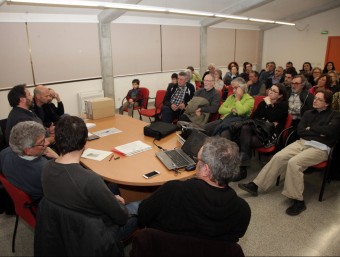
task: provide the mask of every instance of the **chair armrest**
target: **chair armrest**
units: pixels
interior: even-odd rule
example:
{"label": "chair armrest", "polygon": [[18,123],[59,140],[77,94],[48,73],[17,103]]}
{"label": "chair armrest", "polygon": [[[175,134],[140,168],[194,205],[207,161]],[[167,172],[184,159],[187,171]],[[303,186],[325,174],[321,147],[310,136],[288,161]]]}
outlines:
{"label": "chair armrest", "polygon": [[[283,129],[280,133],[277,138],[276,145],[277,146],[278,146],[281,139],[282,138],[283,147],[285,147],[287,142],[289,141],[287,141],[290,134],[288,135],[284,143],[283,138],[283,136],[284,132],[285,132],[292,128],[294,126],[290,126],[290,127]],[[293,133],[295,131],[294,129]]]}

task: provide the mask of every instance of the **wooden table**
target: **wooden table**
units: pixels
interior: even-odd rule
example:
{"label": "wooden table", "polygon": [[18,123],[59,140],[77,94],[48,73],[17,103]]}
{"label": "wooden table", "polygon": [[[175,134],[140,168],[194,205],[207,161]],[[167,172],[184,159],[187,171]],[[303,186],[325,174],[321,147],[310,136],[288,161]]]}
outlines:
{"label": "wooden table", "polygon": [[[110,156],[101,161],[97,161],[83,158],[81,158],[81,163],[88,168],[94,171],[108,181],[114,182],[118,184],[123,197],[128,201],[132,201],[144,199],[161,185],[170,180],[184,180],[194,176],[196,171],[189,172],[185,171],[176,174],[172,171],[169,171],[158,159],[154,154],[161,150],[153,144],[153,138],[144,136],[143,129],[148,123],[126,116],[117,114],[113,117],[106,118],[86,121],[97,124],[94,128],[89,129],[90,132],[93,132],[109,128],[116,128],[122,131],[122,132],[100,138],[100,139],[87,142],[86,147],[96,149],[110,151],[117,146],[139,140],[151,146],[153,149],[131,156],[121,156],[117,161],[112,158],[109,162]],[[172,149],[180,146],[174,133],[154,143],[165,149]],[[145,179],[142,175],[151,171],[156,170],[160,171],[160,175],[158,175],[149,179]]]}

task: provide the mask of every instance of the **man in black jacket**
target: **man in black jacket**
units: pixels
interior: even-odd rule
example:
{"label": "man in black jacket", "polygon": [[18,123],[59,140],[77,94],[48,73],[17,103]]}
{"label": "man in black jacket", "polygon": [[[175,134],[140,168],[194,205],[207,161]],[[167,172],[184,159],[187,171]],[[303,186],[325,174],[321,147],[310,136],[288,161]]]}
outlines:
{"label": "man in black jacket", "polygon": [[196,177],[185,181],[175,180],[167,182],[162,186],[148,198],[142,201],[139,207],[138,214],[138,218],[140,225],[175,233],[233,242],[237,242],[245,233],[249,224],[251,212],[248,203],[237,195],[236,193],[228,184],[239,173],[239,156],[237,144],[224,138],[217,137],[213,137],[208,139],[198,153],[198,159]]}
{"label": "man in black jacket", "polygon": [[239,184],[240,188],[257,197],[257,192],[258,188],[264,191],[268,190],[271,186],[275,184],[277,177],[285,173],[285,177],[284,188],[282,194],[293,200],[292,205],[285,211],[289,215],[297,215],[306,209],[303,198],[304,184],[304,176],[303,172],[309,167],[327,160],[330,149],[337,139],[338,132],[340,128],[340,113],[333,111],[330,107],[332,103],[332,95],[331,91],[325,90],[321,90],[316,93],[313,103],[314,110],[310,110],[306,111],[298,125],[297,132],[301,138],[274,155],[272,159],[268,162],[258,175],[252,182],[245,184]]}
{"label": "man in black jacket", "polygon": [[174,85],[169,86],[166,94],[164,98],[163,105],[161,112],[161,121],[169,123],[172,123],[172,121],[180,116],[183,112],[187,104],[192,98],[195,92],[195,88],[192,84],[187,82],[187,72],[180,72],[178,75],[178,83]]}

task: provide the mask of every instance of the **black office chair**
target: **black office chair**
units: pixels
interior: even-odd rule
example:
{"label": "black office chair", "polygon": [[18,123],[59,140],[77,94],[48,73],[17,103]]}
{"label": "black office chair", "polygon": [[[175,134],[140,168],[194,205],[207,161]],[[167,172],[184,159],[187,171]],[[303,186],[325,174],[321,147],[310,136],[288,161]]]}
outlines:
{"label": "black office chair", "polygon": [[230,242],[218,240],[213,240],[177,234],[165,232],[160,230],[150,228],[146,228],[139,231],[133,239],[132,246],[130,253],[131,257],[169,256],[194,256],[198,257],[209,256],[236,256],[243,257],[244,255],[243,251],[240,245],[234,242]]}

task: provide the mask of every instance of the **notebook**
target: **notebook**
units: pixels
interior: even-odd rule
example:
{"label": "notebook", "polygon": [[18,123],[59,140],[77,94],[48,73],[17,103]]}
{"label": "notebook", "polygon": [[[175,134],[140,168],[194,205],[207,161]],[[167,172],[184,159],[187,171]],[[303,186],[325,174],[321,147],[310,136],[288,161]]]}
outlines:
{"label": "notebook", "polygon": [[193,130],[189,137],[185,141],[181,148],[171,150],[163,151],[156,153],[157,158],[170,170],[178,169],[186,167],[191,165],[195,165],[194,157],[197,157],[197,155],[204,142],[207,137],[208,136],[203,133],[197,130]]}

